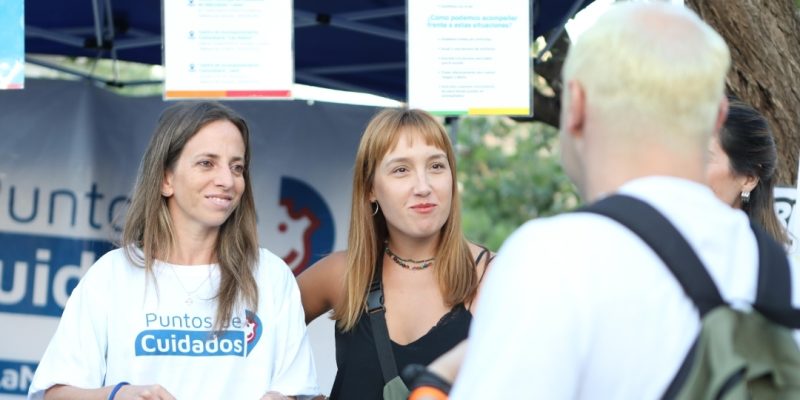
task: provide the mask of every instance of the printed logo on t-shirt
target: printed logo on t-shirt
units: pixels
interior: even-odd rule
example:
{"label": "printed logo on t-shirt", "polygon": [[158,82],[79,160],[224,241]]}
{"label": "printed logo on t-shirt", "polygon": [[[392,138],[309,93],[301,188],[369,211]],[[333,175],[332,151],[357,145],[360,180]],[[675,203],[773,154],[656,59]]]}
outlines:
{"label": "printed logo on t-shirt", "polygon": [[259,317],[253,312],[246,310],[244,322],[239,316],[233,318],[218,334],[213,331],[213,317],[207,317],[192,316],[187,313],[180,315],[167,315],[155,313],[145,313],[145,319],[146,329],[137,335],[135,343],[135,352],[137,356],[232,356],[247,357],[253,350],[257,344],[262,334],[263,326]]}

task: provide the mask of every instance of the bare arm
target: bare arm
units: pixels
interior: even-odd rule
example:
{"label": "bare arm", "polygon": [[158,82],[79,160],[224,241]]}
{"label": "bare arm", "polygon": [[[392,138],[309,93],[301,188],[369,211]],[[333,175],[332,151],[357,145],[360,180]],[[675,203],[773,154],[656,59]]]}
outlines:
{"label": "bare arm", "polygon": [[306,325],[326,312],[330,311],[342,296],[344,274],[346,262],[346,254],[342,252],[336,252],[318,261],[299,275],[297,280],[301,295],[301,299],[305,314]]}
{"label": "bare arm", "polygon": [[[44,400],[107,400],[114,386],[108,386],[96,389],[84,389],[71,386],[61,385],[56,385],[46,390]],[[175,400],[175,398],[165,389],[159,385],[125,385],[120,388],[114,396],[113,400]]]}
{"label": "bare arm", "polygon": [[467,350],[468,340],[465,339],[455,347],[432,362],[428,367],[429,370],[452,384],[455,380]]}

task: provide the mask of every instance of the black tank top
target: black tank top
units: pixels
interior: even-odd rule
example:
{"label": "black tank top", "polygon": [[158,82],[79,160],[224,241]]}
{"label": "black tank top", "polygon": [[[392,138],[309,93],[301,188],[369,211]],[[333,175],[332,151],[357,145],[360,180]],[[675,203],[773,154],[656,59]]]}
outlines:
{"label": "black tank top", "polygon": [[[354,328],[346,333],[337,328],[335,333],[337,372],[330,397],[333,400],[371,400],[382,399],[384,382],[372,333],[371,322],[367,314],[363,313]],[[406,345],[400,345],[392,341],[392,346],[398,371],[402,371],[407,365],[414,363],[427,365],[465,339],[467,335],[472,316],[463,304],[458,304],[445,314],[431,330],[415,341]]]}
{"label": "black tank top", "polygon": [[[384,381],[373,336],[369,315],[364,311],[354,327],[349,332],[343,332],[337,327],[335,331],[337,374],[331,391],[330,400],[379,400],[383,398]],[[391,341],[398,372],[402,372],[408,364],[420,364],[427,365],[468,337],[467,336],[472,316],[462,303],[456,305],[440,319],[434,327],[419,339],[406,345],[401,345]],[[476,259],[476,265],[488,251],[484,250]]]}

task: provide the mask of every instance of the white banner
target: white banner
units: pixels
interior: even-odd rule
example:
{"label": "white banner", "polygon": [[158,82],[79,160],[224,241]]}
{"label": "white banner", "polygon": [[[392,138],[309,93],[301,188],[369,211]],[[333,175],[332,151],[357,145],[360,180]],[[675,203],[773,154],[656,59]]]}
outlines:
{"label": "white banner", "polygon": [[[800,212],[790,212],[790,214],[786,219],[789,234],[792,245],[789,250],[789,254],[798,266],[800,266]],[[790,210],[798,210],[797,202],[800,197],[800,164],[798,167],[798,173],[797,186],[794,188],[777,189],[783,191],[782,198],[786,198],[787,202],[791,203]],[[776,191],[776,205],[779,200],[777,190]]]}
{"label": "white banner", "polygon": [[[116,217],[124,212],[141,157],[162,110],[169,105],[158,98],[124,98],[84,82],[29,80],[27,90],[0,92],[0,147],[4,156],[0,158],[0,308],[0,399],[18,399],[26,393],[33,371],[55,329],[67,297],[87,268],[102,254],[112,248],[111,241],[120,230]],[[284,257],[297,273],[325,254],[345,247],[350,201],[352,166],[360,134],[375,110],[371,107],[295,101],[277,102],[254,102],[240,101],[227,104],[242,114],[251,128],[252,163],[250,167],[258,213],[261,245]],[[322,316],[310,329],[322,389],[330,388],[335,372],[332,323]]]}

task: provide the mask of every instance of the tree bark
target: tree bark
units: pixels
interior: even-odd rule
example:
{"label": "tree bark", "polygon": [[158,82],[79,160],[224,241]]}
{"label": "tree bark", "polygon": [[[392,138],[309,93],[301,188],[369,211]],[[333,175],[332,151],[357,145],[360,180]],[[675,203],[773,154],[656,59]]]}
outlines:
{"label": "tree bark", "polygon": [[528,121],[532,120],[539,121],[557,128],[559,127],[560,110],[561,106],[560,101],[562,86],[561,71],[563,63],[570,45],[568,34],[564,31],[556,40],[549,50],[548,58],[544,61],[539,63],[533,68],[536,75],[544,79],[552,92],[541,90],[534,84],[534,116],[530,119],[515,119],[519,121]]}
{"label": "tree bark", "polygon": [[794,186],[797,179],[798,165],[798,152],[800,148],[800,18],[793,0],[685,0],[687,5],[693,9],[725,39],[731,51],[732,67],[726,82],[731,93],[760,111],[768,119],[775,138],[779,156],[776,183],[781,186]]}

